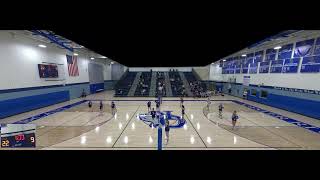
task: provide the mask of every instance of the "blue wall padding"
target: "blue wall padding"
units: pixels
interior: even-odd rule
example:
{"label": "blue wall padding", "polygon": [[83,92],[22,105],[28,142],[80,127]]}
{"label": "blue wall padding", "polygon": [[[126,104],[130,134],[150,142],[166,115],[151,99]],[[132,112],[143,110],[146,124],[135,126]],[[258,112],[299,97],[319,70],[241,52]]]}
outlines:
{"label": "blue wall padding", "polygon": [[12,99],[3,101],[0,101],[0,119],[3,118],[10,116],[37,109],[55,104],[63,102],[70,100],[70,96],[69,91],[61,91],[59,92],[58,92],[43,94]]}

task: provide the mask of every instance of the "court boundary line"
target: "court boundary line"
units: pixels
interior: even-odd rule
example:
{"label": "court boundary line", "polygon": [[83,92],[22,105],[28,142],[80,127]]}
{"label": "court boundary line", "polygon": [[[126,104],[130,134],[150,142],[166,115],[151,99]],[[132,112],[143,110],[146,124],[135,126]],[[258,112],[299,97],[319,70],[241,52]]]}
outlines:
{"label": "court boundary line", "polygon": [[234,133],[231,131],[220,126],[219,125],[219,123],[217,123],[210,119],[206,116],[205,115],[203,111],[203,113],[205,118],[211,122],[212,123],[216,125],[218,125],[218,127],[222,128],[223,130],[228,131],[228,132],[238,136],[240,137],[256,143],[266,147],[269,148],[274,148],[276,147],[271,147],[265,144],[258,142],[254,140],[251,140],[247,138]]}
{"label": "court boundary line", "polygon": [[[225,148],[232,149],[230,148],[237,149],[242,149],[246,148],[255,149],[270,149],[279,150],[275,148],[281,148],[298,149],[302,149],[304,148],[290,147],[228,147],[223,147],[220,146],[216,147],[206,147],[208,148],[200,147],[163,147],[163,149],[171,149],[169,148],[176,149],[181,149],[179,148],[188,149],[197,149],[202,148],[203,150],[208,149],[221,149]],[[156,147],[132,147],[134,146],[128,147],[93,147],[94,146],[88,147],[70,147],[63,146],[59,147],[50,147],[53,149],[60,149],[58,148],[65,149],[69,148],[72,149],[76,149],[74,148],[83,149],[89,149],[93,148],[102,149],[108,149],[112,150],[117,148],[122,149],[134,149],[132,148],[140,149],[144,148],[148,149],[152,149],[156,150],[158,148]],[[45,148],[49,148],[47,147],[44,147],[41,149]]]}
{"label": "court boundary line", "polygon": [[[145,99],[147,100],[139,99],[136,100],[132,99],[126,99],[128,100],[124,99],[87,99],[87,101],[142,101],[140,102],[147,101],[155,101],[159,99],[156,98],[154,99]],[[195,101],[199,102],[200,101],[207,102],[207,100],[206,99],[202,100],[198,100],[190,99],[192,100],[184,99],[184,102],[189,101]],[[168,100],[163,99],[162,101],[179,101],[180,103],[180,100],[166,99]],[[212,101],[234,101],[232,100],[209,100]],[[177,96],[176,98],[178,98]]]}
{"label": "court boundary line", "polygon": [[39,115],[31,116],[31,117],[20,120],[13,123],[8,123],[11,124],[26,124],[42,118],[45,117],[49,116],[53,114],[55,114],[59,112],[61,112],[76,106],[81,104],[87,102],[87,100],[81,100],[83,101],[79,101],[62,107],[42,113],[38,114]]}
{"label": "court boundary line", "polygon": [[[264,129],[272,134],[273,134],[287,141],[288,142],[298,146],[298,147],[303,148],[303,147],[297,144],[292,142],[286,138],[283,137],[273,132],[270,132],[272,131],[267,129],[263,126],[259,126],[260,125],[258,124],[253,122],[246,118],[246,120],[247,120],[254,124],[258,125],[258,126],[239,126],[242,127],[262,127],[260,128]],[[264,146],[272,148],[281,148],[279,147],[272,147],[260,142],[258,142],[255,140],[250,139],[248,138],[235,133],[233,131],[226,129],[228,128],[224,128],[220,126],[219,127],[231,133],[246,139],[250,141],[252,141],[258,144],[264,145]],[[205,106],[203,109],[203,113],[206,118],[206,119],[215,124],[218,124],[219,126],[219,123],[215,122],[207,117],[208,116],[205,116],[204,112]],[[284,126],[287,127],[297,127],[295,126]],[[222,125],[227,126],[229,125],[222,124]],[[272,126],[265,126],[268,127],[274,127]],[[291,148],[295,148],[297,147],[293,147]],[[286,146],[285,148],[287,148]]]}
{"label": "court boundary line", "polygon": [[[57,113],[60,112],[62,112],[68,109],[70,109],[74,107],[89,101],[153,101],[157,99],[149,100],[128,100],[104,100],[92,99],[94,100],[89,99],[85,99],[85,100],[78,101],[74,103],[67,105],[42,113],[26,118],[22,119],[23,120],[16,121],[12,123],[5,123],[8,124],[26,124],[43,118]],[[183,100],[186,101],[202,101],[206,102],[206,100]],[[231,100],[210,100],[213,101],[233,101]],[[165,101],[181,101],[179,100],[162,100]],[[29,112],[31,112],[30,110]]]}
{"label": "court boundary line", "polygon": [[112,146],[112,148],[113,148],[120,138],[127,127],[132,120],[133,118],[140,108],[140,104],[137,109],[133,114],[128,122],[120,134],[117,139]]}
{"label": "court boundary line", "polygon": [[[59,144],[72,139],[75,138],[80,137],[80,136],[93,130],[95,128],[93,128],[89,130],[88,131],[81,134],[80,135],[69,138],[58,143],[45,147],[43,148],[46,148]],[[113,115],[112,117],[107,120],[107,121],[100,123],[96,125],[91,125],[89,126],[94,126],[98,127],[97,126],[99,127],[105,124],[106,124],[111,121],[114,117]],[[41,135],[41,136],[48,133],[50,131],[54,129],[57,129],[59,127],[66,127],[64,126],[56,126],[56,127],[47,131],[45,131],[47,132]],[[82,127],[80,126],[75,126],[78,127]],[[73,118],[72,120],[74,120]],[[71,125],[70,127],[72,127]]]}
{"label": "court boundary line", "polygon": [[[210,100],[213,101],[226,101],[235,103],[240,105],[245,106],[245,107],[270,116],[294,125],[319,134],[320,133],[320,129],[319,127],[308,124],[283,115],[269,111],[259,107],[236,100]],[[121,100],[90,100],[86,99],[86,100],[79,101],[50,111],[33,116],[30,117],[19,121],[14,122],[11,124],[24,124],[29,123],[33,121],[41,119],[41,118],[49,116],[56,113],[61,112],[76,106],[84,103],[88,101],[141,101],[150,101],[149,99],[143,100],[139,99],[133,100],[135,99]],[[187,100],[187,99],[183,101],[200,102],[205,102],[208,100]],[[118,138],[116,142],[117,142],[124,131],[132,119],[134,117],[132,117]],[[181,101],[179,100],[162,100],[165,101],[169,102],[171,101],[175,102],[176,101]],[[135,113],[137,112],[140,107],[140,104],[139,106]],[[201,137],[197,131],[196,131],[199,136],[203,142]],[[155,99],[150,100],[154,102]],[[43,135],[47,133],[47,132],[43,134],[41,135]],[[204,142],[205,146],[207,145]],[[189,118],[188,119],[190,122]]]}
{"label": "court boundary line", "polygon": [[200,138],[202,142],[205,146],[206,149],[207,147],[207,146],[203,139],[202,138],[199,133],[193,125],[187,114],[186,115],[186,116],[191,125],[196,132]]}
{"label": "court boundary line", "polygon": [[[302,147],[301,146],[293,142],[290,141],[292,140],[289,140],[286,138],[280,135],[275,133],[276,132],[272,132],[272,131],[268,129],[263,126],[258,126],[260,125],[252,121],[247,118],[245,119],[249,121],[252,123],[258,125],[255,127],[262,127],[260,128],[264,129],[272,134],[273,134],[285,140],[286,140],[286,141],[298,146],[298,147]],[[292,127],[294,127],[293,125]]]}
{"label": "court boundary line", "polygon": [[[85,113],[83,112],[80,113],[80,114],[72,118],[71,119],[64,122],[56,126],[44,126],[45,127],[53,127],[53,128],[48,130],[43,133],[44,134],[39,135],[39,137],[43,136],[43,135],[48,133],[50,131],[55,129],[59,127],[64,127],[62,125],[66,123],[66,122],[70,122],[81,116],[81,115]],[[72,127],[81,127],[79,126],[69,126]],[[42,126],[44,125],[37,125],[36,123],[36,126]]]}
{"label": "court boundary line", "polygon": [[270,116],[286,122],[290,124],[292,124],[310,131],[320,134],[320,127],[314,126],[297,120],[277,113],[275,113],[271,111],[266,110],[262,108],[242,102],[241,102],[237,100],[231,100],[235,103],[246,107],[250,109],[254,110],[258,112],[263,113]]}

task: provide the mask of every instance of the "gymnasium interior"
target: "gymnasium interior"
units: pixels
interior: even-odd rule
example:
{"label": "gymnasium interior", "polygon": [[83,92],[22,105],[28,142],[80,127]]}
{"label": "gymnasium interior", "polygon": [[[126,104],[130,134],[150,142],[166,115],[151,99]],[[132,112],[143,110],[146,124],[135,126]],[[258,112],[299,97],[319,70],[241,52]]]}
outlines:
{"label": "gymnasium interior", "polygon": [[[320,30],[285,30],[272,35],[218,59],[213,59],[204,66],[195,65],[189,66],[190,62],[178,61],[179,66],[153,66],[153,61],[144,66],[130,66],[120,60],[102,54],[50,30],[0,30],[0,57],[1,61],[0,72],[0,102],[1,150],[15,150],[19,149],[38,150],[320,150]],[[155,110],[157,117],[153,119],[147,105],[148,101]],[[233,128],[233,119],[235,111],[238,118]],[[167,135],[166,126],[171,128]],[[223,110],[219,112],[219,106],[223,106]]]}

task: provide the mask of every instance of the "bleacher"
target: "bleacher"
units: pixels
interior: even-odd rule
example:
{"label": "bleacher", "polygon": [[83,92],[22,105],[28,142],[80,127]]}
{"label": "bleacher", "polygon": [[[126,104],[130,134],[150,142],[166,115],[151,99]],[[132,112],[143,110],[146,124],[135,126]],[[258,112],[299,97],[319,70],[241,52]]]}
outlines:
{"label": "bleacher", "polygon": [[136,76],[137,72],[129,72],[124,76],[126,77],[124,77],[120,80],[119,81],[116,85],[115,88],[115,97],[123,97],[127,96],[129,91]]}
{"label": "bleacher", "polygon": [[[155,96],[157,97],[159,92],[158,91],[159,86],[159,82],[162,83],[164,83],[165,82],[164,77],[164,73],[162,72],[157,72],[157,75],[156,88]],[[164,93],[163,96],[166,96]],[[165,93],[165,88],[164,91]]]}
{"label": "bleacher", "polygon": [[193,73],[191,72],[184,72],[184,74],[189,83],[192,82],[197,81],[197,80]]}
{"label": "bleacher", "polygon": [[[184,74],[189,83],[190,85],[190,83],[194,84],[195,83],[199,83],[200,88],[201,86],[202,92],[207,92],[208,89],[206,83],[201,81],[202,80],[198,80],[195,75],[191,72],[184,72]],[[196,95],[194,91],[191,92],[195,95]]]}
{"label": "bleacher", "polygon": [[[137,97],[147,97],[150,95],[150,91],[152,74],[151,72],[141,72],[141,80],[139,76],[139,81],[137,81],[136,77],[139,72],[129,72],[116,84],[115,89],[115,97],[127,97],[131,87],[136,78],[137,86],[133,95]],[[182,96],[183,92],[184,87],[186,92],[186,88],[190,88],[189,87],[185,87],[182,79],[178,71],[168,71],[171,86],[172,94],[173,97],[178,97]],[[199,81],[198,80],[192,72],[183,72],[184,76],[190,85],[190,82],[194,83],[195,82],[200,82],[200,85],[205,92],[207,88],[206,84]],[[165,83],[165,79],[164,72],[155,72],[157,73],[156,80],[156,88],[154,89],[155,93],[151,96],[155,95],[157,98],[158,94],[159,82],[164,83]],[[167,96],[166,88],[164,86],[164,92],[163,97]],[[139,82],[143,82],[142,84]],[[167,86],[167,84],[164,85]],[[142,90],[145,89],[145,91]]]}
{"label": "bleacher", "polygon": [[[172,95],[176,97],[178,96],[182,96],[183,83],[179,74],[179,72],[175,71],[170,71],[169,74],[170,81],[171,83]],[[172,81],[173,80],[175,81]]]}
{"label": "bleacher", "polygon": [[[148,96],[149,94],[151,82],[152,73],[150,72],[142,72],[139,83],[134,94],[134,96]],[[142,90],[145,89],[145,91]]]}

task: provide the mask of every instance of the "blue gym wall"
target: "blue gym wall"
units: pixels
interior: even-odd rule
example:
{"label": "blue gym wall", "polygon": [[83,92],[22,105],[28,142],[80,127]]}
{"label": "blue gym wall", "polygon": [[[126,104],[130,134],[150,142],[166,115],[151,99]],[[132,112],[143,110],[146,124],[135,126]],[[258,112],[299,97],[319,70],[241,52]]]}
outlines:
{"label": "blue gym wall", "polygon": [[[10,116],[26,112],[44,107],[63,102],[73,99],[78,98],[81,96],[83,90],[88,94],[96,93],[94,91],[90,91],[90,86],[89,82],[85,83],[69,84],[65,86],[58,85],[54,86],[39,87],[25,88],[18,89],[0,90],[0,119]],[[98,84],[95,84],[96,87],[102,88],[105,90],[112,90],[116,81],[110,81],[105,81],[102,85]]]}
{"label": "blue gym wall", "polygon": [[[63,102],[80,97],[84,89],[87,94],[95,93],[99,90],[112,90],[116,81],[111,81],[116,79],[112,79],[112,72],[120,76],[125,71],[126,67],[115,62],[111,63],[112,59],[98,59],[92,60],[88,58],[99,54],[84,51],[77,56],[77,65],[79,72],[79,76],[68,76],[66,55],[73,54],[68,50],[58,47],[53,43],[46,43],[47,48],[42,48],[38,47],[39,41],[33,38],[30,38],[24,30],[6,30],[0,32],[0,59],[3,60],[0,67],[0,119],[17,114]],[[47,79],[43,79],[39,77],[38,64],[49,63],[58,64],[59,78],[52,81]],[[64,81],[67,85],[63,86]]]}
{"label": "blue gym wall", "polygon": [[[280,90],[269,87],[258,87],[254,85],[246,86],[241,85],[243,84],[231,84],[232,91],[231,95],[239,97],[242,97],[244,88],[248,88],[248,100],[278,108],[293,112],[314,118],[320,119],[320,95],[307,93],[295,92]],[[216,84],[219,84],[223,86],[223,91],[226,95],[228,92],[228,84],[226,83],[217,82]],[[261,89],[268,92],[267,98],[260,98]],[[252,88],[257,91],[256,96],[251,95]]]}

